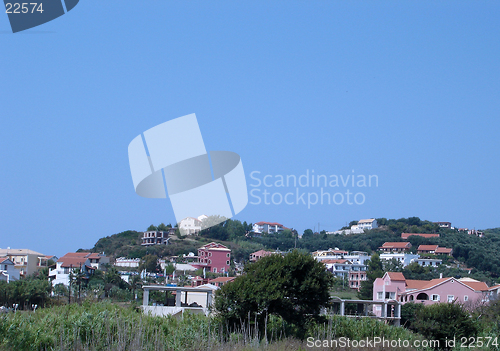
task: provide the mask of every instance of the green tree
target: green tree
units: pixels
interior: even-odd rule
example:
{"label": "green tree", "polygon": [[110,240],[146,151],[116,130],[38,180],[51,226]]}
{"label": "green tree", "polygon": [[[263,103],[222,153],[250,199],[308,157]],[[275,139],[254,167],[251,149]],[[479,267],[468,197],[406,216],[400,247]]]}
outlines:
{"label": "green tree", "polygon": [[384,274],[383,265],[381,261],[378,253],[374,253],[371,257],[367,262],[367,270],[366,274],[367,276],[367,280],[361,282],[360,292],[359,290],[358,295],[359,299],[364,299],[369,300],[373,299],[373,284],[376,278],[381,278]]}
{"label": "green tree", "polygon": [[145,256],[144,256],[140,264],[139,268],[141,271],[145,268],[147,272],[156,272],[158,269],[158,257],[154,255],[149,254]]}
{"label": "green tree", "polygon": [[264,320],[270,315],[278,315],[295,328],[294,336],[303,337],[308,321],[314,319],[318,320],[321,308],[327,306],[330,298],[329,292],[332,282],[332,274],[326,271],[323,265],[308,254],[296,250],[284,256],[278,255],[267,256],[254,263],[247,265],[244,270],[246,274],[240,276],[230,283],[223,286],[216,294],[214,307],[217,315],[225,321],[229,326],[240,325],[241,321],[252,322],[258,319],[260,327],[264,325]]}
{"label": "green tree", "polygon": [[451,349],[446,345],[446,341],[454,338],[458,341],[463,337],[469,338],[474,337],[478,334],[478,327],[469,314],[460,303],[438,303],[423,308],[417,311],[416,318],[412,325],[412,329],[429,339],[439,340],[441,349],[447,350]]}
{"label": "green tree", "polygon": [[147,231],[157,231],[158,229],[157,227],[152,224],[153,225],[150,225],[147,229]]}
{"label": "green tree", "polygon": [[169,225],[164,225],[166,224],[162,223],[158,225],[157,230],[160,231],[168,231],[171,227],[170,223]]}

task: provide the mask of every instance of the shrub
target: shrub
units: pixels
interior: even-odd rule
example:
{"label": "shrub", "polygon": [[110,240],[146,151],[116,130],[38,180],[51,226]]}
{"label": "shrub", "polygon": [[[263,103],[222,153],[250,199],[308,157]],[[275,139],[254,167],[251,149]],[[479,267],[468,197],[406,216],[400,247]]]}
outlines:
{"label": "shrub", "polygon": [[469,314],[460,303],[439,303],[430,306],[426,306],[418,311],[416,315],[416,319],[413,324],[413,328],[428,339],[439,340],[441,348],[446,349],[446,341],[454,338],[458,339],[462,337],[475,337],[478,333],[478,327]]}

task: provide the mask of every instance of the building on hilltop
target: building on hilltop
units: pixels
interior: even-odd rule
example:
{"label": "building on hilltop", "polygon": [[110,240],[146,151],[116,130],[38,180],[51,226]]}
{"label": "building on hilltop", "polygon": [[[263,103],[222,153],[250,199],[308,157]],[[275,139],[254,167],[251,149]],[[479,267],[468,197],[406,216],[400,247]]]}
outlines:
{"label": "building on hilltop", "polygon": [[421,254],[425,254],[425,253],[429,254],[442,255],[446,255],[451,256],[453,251],[451,248],[448,248],[440,247],[437,245],[419,245],[418,249],[417,247],[417,252]]}
{"label": "building on hilltop", "polygon": [[377,223],[376,219],[370,218],[372,219],[363,219],[359,220],[357,225],[358,227],[359,228],[363,230],[370,230],[378,227],[378,223]]}
{"label": "building on hilltop", "polygon": [[253,225],[253,232],[258,233],[265,233],[269,234],[278,233],[283,231],[288,228],[284,227],[282,224],[274,222],[270,222],[260,221],[262,222],[258,222]]}
{"label": "building on hilltop", "polygon": [[141,245],[143,246],[160,245],[166,245],[168,244],[169,236],[169,232],[165,231],[145,231],[147,232],[143,232],[142,241]]}
{"label": "building on hilltop", "polygon": [[385,242],[380,248],[379,246],[379,250],[386,252],[404,252],[409,251],[412,246],[410,242]]}
{"label": "building on hilltop", "polygon": [[452,227],[450,222],[433,222],[436,224],[441,228],[447,229],[451,229]]}
{"label": "building on hilltop", "polygon": [[202,220],[208,218],[207,216],[203,215],[197,218],[191,217],[189,217],[185,218],[179,222],[178,226],[179,230],[182,235],[195,235],[199,233],[202,229]]}

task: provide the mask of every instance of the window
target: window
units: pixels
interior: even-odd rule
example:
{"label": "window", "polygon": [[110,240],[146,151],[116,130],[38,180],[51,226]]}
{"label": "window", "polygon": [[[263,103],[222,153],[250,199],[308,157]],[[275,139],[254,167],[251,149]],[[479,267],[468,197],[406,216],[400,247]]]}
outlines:
{"label": "window", "polygon": [[447,298],[448,303],[449,303],[453,302],[454,298],[454,296],[452,295],[448,295]]}
{"label": "window", "polygon": [[211,256],[212,256],[212,253],[210,251],[208,255]]}
{"label": "window", "polygon": [[464,295],[464,301],[468,301],[468,296],[466,295]]}
{"label": "window", "polygon": [[230,261],[226,261],[226,265],[230,265]]}
{"label": "window", "polygon": [[377,292],[377,300],[382,300],[383,298],[383,292]]}
{"label": "window", "polygon": [[432,297],[432,301],[440,301],[440,296],[436,294],[433,294]]}
{"label": "window", "polygon": [[229,252],[227,255],[228,259],[230,256]]}

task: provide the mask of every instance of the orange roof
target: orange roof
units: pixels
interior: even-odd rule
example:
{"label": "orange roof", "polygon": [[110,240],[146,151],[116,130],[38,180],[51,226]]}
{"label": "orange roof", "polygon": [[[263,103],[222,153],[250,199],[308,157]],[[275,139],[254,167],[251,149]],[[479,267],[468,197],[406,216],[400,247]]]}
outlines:
{"label": "orange roof", "polygon": [[429,281],[423,280],[406,280],[406,285],[407,289],[414,289],[418,290],[427,289],[439,284],[451,278],[449,277],[447,278],[443,278],[433,279]]}
{"label": "orange roof", "polygon": [[385,242],[382,246],[381,248],[405,248],[410,246],[412,245],[408,242]]}
{"label": "orange roof", "polygon": [[489,289],[486,283],[478,281],[465,281],[459,280],[459,281],[473,289],[475,291],[484,291]]}
{"label": "orange roof", "polygon": [[453,249],[449,248],[438,247],[435,251],[436,254],[451,254],[452,250]]}
{"label": "orange roof", "polygon": [[88,252],[70,252],[61,257],[86,257],[91,253]]}
{"label": "orange roof", "polygon": [[88,258],[84,257],[63,257],[56,262],[62,262],[61,267],[70,267],[77,268],[81,266],[84,266]]}
{"label": "orange roof", "polygon": [[263,225],[265,224],[273,226],[276,226],[283,227],[283,225],[279,223],[275,222],[267,222],[263,221],[255,223],[255,224],[259,225]]}
{"label": "orange roof", "polygon": [[321,262],[325,264],[333,264],[337,263],[342,264],[348,261],[344,259],[330,259],[328,260],[322,260]]}
{"label": "orange roof", "polygon": [[417,250],[418,251],[434,251],[438,249],[438,245],[420,245]]}
{"label": "orange roof", "polygon": [[499,288],[500,288],[500,284],[496,285],[495,285],[489,288],[488,290],[491,290],[489,291],[494,290],[495,290]]}
{"label": "orange roof", "polygon": [[404,281],[406,280],[403,274],[404,273],[398,272],[387,272],[386,274],[389,276],[390,280],[399,281]]}
{"label": "orange roof", "polygon": [[8,257],[1,257],[0,259],[0,263],[2,263],[7,260],[9,260],[10,261]]}
{"label": "orange roof", "polygon": [[439,234],[435,234],[419,233],[402,233],[401,236],[402,239],[408,239],[408,237],[413,235],[414,236],[418,236],[426,238],[438,237],[440,236]]}
{"label": "orange roof", "polygon": [[427,285],[429,281],[421,280],[406,280],[406,288],[409,289],[421,289],[426,285]]}

